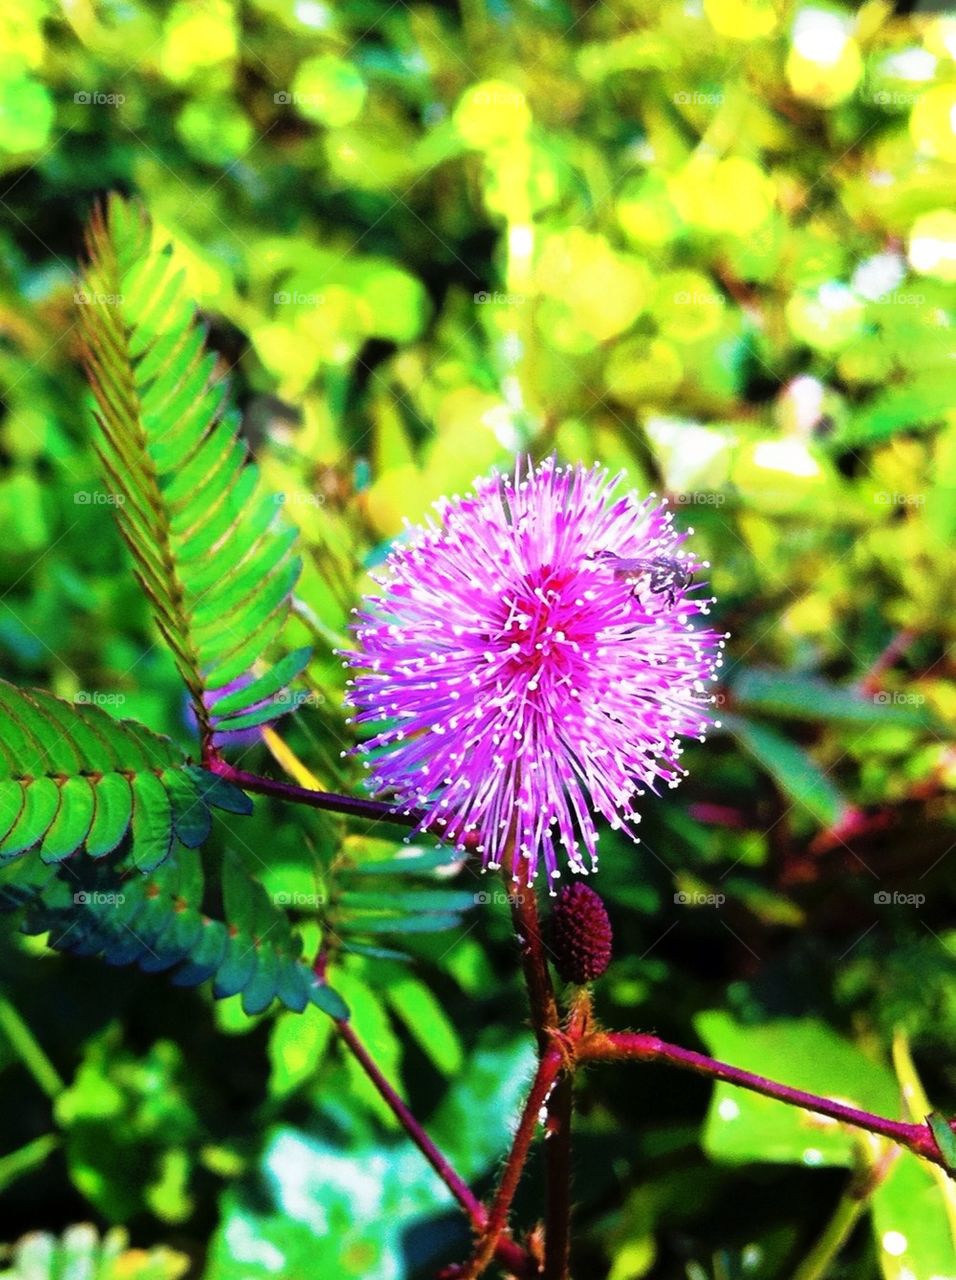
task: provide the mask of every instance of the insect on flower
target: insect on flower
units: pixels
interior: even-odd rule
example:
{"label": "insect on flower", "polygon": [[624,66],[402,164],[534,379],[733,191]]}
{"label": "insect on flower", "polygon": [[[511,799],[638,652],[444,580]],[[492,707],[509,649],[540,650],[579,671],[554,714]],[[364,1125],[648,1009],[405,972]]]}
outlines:
{"label": "insect on flower", "polygon": [[710,723],[708,682],[715,679],[724,640],[703,623],[712,603],[693,578],[705,565],[680,548],[688,534],[675,528],[673,515],[655,495],[641,499],[600,467],[562,466],[550,458],[537,466],[520,459],[513,474],[479,478],[472,493],[436,505],[437,515],[395,543],[386,561],[378,589],[357,612],[355,650],[342,656],[356,671],[348,696],[366,736],[359,746],[374,789],[406,812],[420,811],[419,827],[460,848],[475,844],[488,869],[498,867],[516,851],[531,881],[540,863],[556,878],[561,860],[582,875],[597,868],[597,814],[636,840],[637,797],[680,782],[684,738],[702,739]]}
{"label": "insect on flower", "polygon": [[670,608],[674,606],[680,593],[688,588],[693,580],[693,573],[685,561],[671,556],[661,555],[648,559],[622,557],[611,551],[602,550],[592,553],[592,558],[609,566],[617,578],[634,585],[634,596],[640,600],[639,589],[646,579],[648,589],[655,594],[664,595]]}

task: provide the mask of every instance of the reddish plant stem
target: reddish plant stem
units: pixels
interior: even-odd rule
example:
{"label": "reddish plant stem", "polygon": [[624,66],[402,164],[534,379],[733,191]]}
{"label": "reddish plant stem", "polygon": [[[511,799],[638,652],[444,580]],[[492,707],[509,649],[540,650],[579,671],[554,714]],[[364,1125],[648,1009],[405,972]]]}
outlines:
{"label": "reddish plant stem", "polygon": [[[546,1163],[547,1203],[545,1237],[545,1280],[564,1280],[567,1274],[570,1237],[570,1133],[573,1100],[571,1066],[556,1085],[548,1103]],[[532,1020],[541,1060],[550,1052],[559,1029],[559,1012],[549,971],[534,887],[527,885],[527,863],[515,855],[505,869],[506,876],[511,876],[512,914],[519,943]],[[581,1033],[578,1026],[573,1034]]]}
{"label": "reddish plant stem", "polygon": [[547,1196],[544,1280],[564,1280],[568,1270],[570,1245],[571,1130],[573,1106],[573,1076],[570,1070],[565,1070],[557,1081],[548,1103],[548,1128],[546,1182]]}
{"label": "reddish plant stem", "polygon": [[651,1035],[627,1032],[598,1032],[582,1039],[576,1047],[579,1060],[620,1060],[659,1061],[735,1085],[853,1126],[892,1140],[923,1158],[944,1168],[946,1163],[929,1126],[891,1120],[836,1101],[776,1082],[694,1051],[670,1044]]}
{"label": "reddish plant stem", "polygon": [[[203,767],[250,793],[271,796],[293,803],[375,822],[383,821],[407,827],[417,827],[424,816],[416,810],[404,811],[384,802],[332,792],[317,791],[236,768],[215,754],[208,754],[203,761]],[[461,840],[467,847],[477,843],[477,837],[470,833]]]}
{"label": "reddish plant stem", "polygon": [[440,1178],[446,1185],[477,1228],[483,1229],[486,1217],[485,1208],[456,1172],[424,1131],[405,1104],[384,1076],[348,1021],[335,1020],[335,1026],[340,1037],[348,1047],[408,1135],[417,1145]]}
{"label": "reddish plant stem", "polygon": [[504,868],[511,906],[513,923],[518,939],[522,964],[528,995],[532,1022],[537,1040],[539,1056],[543,1055],[549,1047],[553,1033],[558,1029],[559,1016],[546,958],[534,887],[527,885],[527,863],[517,856]]}
{"label": "reddish plant stem", "polygon": [[589,991],[584,987],[573,1001],[566,1026],[566,1050],[565,1069],[559,1076],[548,1102],[547,1187],[546,1230],[544,1280],[566,1280],[570,1263],[572,1154],[571,1149],[574,1071],[576,1064],[576,1047],[588,1027],[591,1017],[591,999]]}
{"label": "reddish plant stem", "polygon": [[860,682],[860,692],[866,694],[873,694],[880,690],[883,675],[894,666],[897,661],[915,642],[919,636],[918,631],[911,629],[901,629],[891,640],[870,666]]}
{"label": "reddish plant stem", "polygon": [[509,1210],[523,1171],[539,1120],[541,1110],[564,1063],[564,1054],[559,1047],[550,1047],[539,1060],[536,1073],[523,1110],[507,1161],[488,1215],[486,1227],[477,1251],[462,1273],[462,1280],[478,1280],[495,1255],[502,1233],[506,1230]]}
{"label": "reddish plant stem", "polygon": [[[333,1020],[336,1030],[380,1095],[409,1136],[467,1214],[475,1230],[484,1234],[489,1230],[489,1215],[484,1206],[455,1171],[384,1076],[349,1023],[343,1020]],[[519,1276],[533,1275],[531,1260],[525,1250],[503,1234],[504,1224],[496,1232],[488,1260],[494,1257],[509,1271]]]}

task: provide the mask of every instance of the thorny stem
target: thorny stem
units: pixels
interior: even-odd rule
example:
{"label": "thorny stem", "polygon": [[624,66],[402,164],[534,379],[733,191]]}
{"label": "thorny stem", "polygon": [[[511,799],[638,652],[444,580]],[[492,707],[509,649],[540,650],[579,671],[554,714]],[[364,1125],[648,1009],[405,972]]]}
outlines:
{"label": "thorny stem", "polygon": [[539,1120],[541,1110],[564,1063],[564,1052],[556,1046],[550,1048],[541,1056],[498,1187],[477,1252],[461,1274],[461,1280],[474,1280],[482,1274],[494,1256],[501,1236],[506,1229],[509,1210],[523,1171]]}
{"label": "thorny stem", "polygon": [[738,1086],[890,1139],[930,1162],[946,1168],[946,1162],[928,1125],[893,1121],[834,1100],[775,1082],[745,1070],[718,1061],[700,1053],[667,1043],[652,1035],[627,1032],[598,1032],[581,1039],[576,1048],[576,1057],[584,1061],[633,1059],[641,1061],[660,1061]]}

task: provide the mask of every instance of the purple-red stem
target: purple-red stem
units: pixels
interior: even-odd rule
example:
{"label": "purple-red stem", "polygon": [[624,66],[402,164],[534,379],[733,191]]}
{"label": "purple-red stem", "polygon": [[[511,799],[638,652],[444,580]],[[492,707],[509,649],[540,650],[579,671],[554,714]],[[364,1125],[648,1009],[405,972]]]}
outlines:
{"label": "purple-red stem", "polygon": [[577,1045],[576,1055],[579,1060],[607,1060],[636,1059],[642,1061],[662,1061],[707,1077],[720,1080],[865,1130],[897,1142],[928,1161],[946,1168],[946,1163],[929,1126],[890,1120],[837,1101],[787,1086],[734,1066],[720,1062],[698,1052],[667,1043],[652,1035],[626,1032],[599,1032],[582,1039]]}
{"label": "purple-red stem", "polygon": [[564,1280],[568,1270],[570,1246],[571,1200],[571,1128],[573,1108],[573,1067],[560,1073],[548,1102],[548,1126],[546,1178],[546,1191],[547,1199],[544,1280]]}
{"label": "purple-red stem", "polygon": [[919,638],[919,632],[913,629],[901,629],[891,640],[874,661],[860,682],[860,691],[865,694],[874,694],[880,689],[883,676],[913,644]]}
{"label": "purple-red stem", "polygon": [[[202,761],[205,768],[247,792],[271,796],[317,809],[376,822],[383,821],[407,827],[416,827],[424,816],[416,810],[405,811],[384,802],[337,793],[313,790],[236,768],[215,754],[210,754]],[[467,834],[462,840],[465,845],[477,843],[477,838]]]}
{"label": "purple-red stem", "polygon": [[559,1016],[546,958],[534,887],[527,885],[527,866],[523,859],[515,859],[512,865],[505,865],[506,886],[509,892],[514,927],[517,935],[533,1025],[537,1038],[539,1057],[545,1053],[558,1026]]}
{"label": "purple-red stem", "polygon": [[[343,1020],[334,1020],[338,1033],[405,1131],[418,1148],[464,1210],[476,1231],[485,1234],[489,1228],[490,1217],[485,1208],[435,1145],[382,1073],[349,1023]],[[489,1254],[488,1261],[493,1256],[508,1270],[519,1276],[529,1274],[529,1256],[518,1244],[502,1235],[504,1223],[494,1236],[494,1247]]]}
{"label": "purple-red stem", "polygon": [[[928,1125],[895,1121],[779,1083],[643,1033],[603,1032],[582,1035],[579,1027],[571,1035],[573,1058],[580,1061],[623,1060],[659,1061],[738,1086],[885,1137],[946,1170],[947,1163]],[[503,1234],[506,1220],[499,1227],[430,1139],[383,1076],[347,1022],[336,1021],[337,1030],[394,1114],[488,1243],[496,1241],[492,1255],[519,1277],[531,1274],[532,1261],[527,1252]],[[512,909],[539,1052],[539,1080],[546,1060],[559,1059],[550,1080],[555,1082],[566,1059],[554,1041],[559,1032],[558,1011],[545,954],[534,891],[525,884],[525,865],[517,858],[505,873],[518,872],[512,883]],[[555,1140],[549,1147],[549,1173],[546,1280],[562,1280],[566,1274],[569,1231],[569,1131],[571,1108],[570,1066],[568,1078],[556,1088],[548,1114],[555,1128]],[[419,813],[396,811],[386,803],[304,788],[235,768],[212,751],[204,757],[204,767],[247,791],[356,817],[414,827],[422,820]],[[522,1171],[534,1130],[531,1124],[527,1139],[521,1125],[506,1166],[506,1196],[495,1198],[504,1202],[504,1220]],[[316,971],[324,978],[324,957],[320,956]]]}
{"label": "purple-red stem", "polygon": [[[527,863],[514,856],[504,870],[512,895],[512,916],[519,943],[531,1014],[541,1060],[552,1051],[559,1028],[559,1012],[549,971],[534,887],[527,886]],[[570,1063],[568,1073],[558,1081],[548,1103],[548,1122],[549,1138],[546,1149],[547,1206],[545,1232],[545,1280],[566,1280],[570,1239],[570,1133],[573,1099]]]}
{"label": "purple-red stem", "polygon": [[383,802],[331,792],[317,791],[236,768],[218,756],[213,755],[204,760],[205,768],[246,791],[275,797],[314,808],[377,821],[385,820],[406,826],[415,826],[419,815],[398,812]]}
{"label": "purple-red stem", "polygon": [[480,1276],[496,1253],[496,1248],[507,1225],[509,1210],[523,1171],[539,1120],[541,1110],[564,1063],[564,1055],[558,1047],[551,1047],[539,1060],[536,1073],[524,1107],[487,1221],[482,1240],[474,1257],[462,1272],[462,1280],[473,1280]]}
{"label": "purple-red stem", "polygon": [[347,1020],[336,1020],[337,1033],[349,1048],[407,1133],[411,1137],[478,1229],[483,1229],[486,1218],[484,1207],[470,1189],[457,1174],[418,1123],[406,1105],[381,1072]]}

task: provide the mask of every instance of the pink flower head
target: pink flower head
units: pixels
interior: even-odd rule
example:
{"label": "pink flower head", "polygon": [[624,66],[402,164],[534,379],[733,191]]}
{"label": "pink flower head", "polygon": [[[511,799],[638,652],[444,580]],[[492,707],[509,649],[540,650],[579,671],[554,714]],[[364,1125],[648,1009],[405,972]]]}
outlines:
{"label": "pink flower head", "polygon": [[636,840],[634,798],[665,783],[675,787],[681,776],[681,737],[702,737],[709,724],[707,682],[716,678],[723,640],[697,623],[711,604],[691,578],[702,565],[680,547],[687,535],[675,529],[665,503],[623,492],[603,468],[561,467],[551,458],[537,467],[518,461],[514,478],[498,474],[476,481],[474,494],[435,505],[439,515],[392,547],[378,593],[368,597],[355,625],[358,652],[346,654],[347,664],[361,668],[348,694],[358,723],[373,725],[375,735],[361,745],[375,790],[392,795],[398,807],[423,811],[420,826],[459,848],[477,847],[489,869],[498,867],[512,843],[527,862],[529,884],[542,858],[551,878],[559,875],[559,848],[578,874],[597,867],[597,836],[592,809]]}

